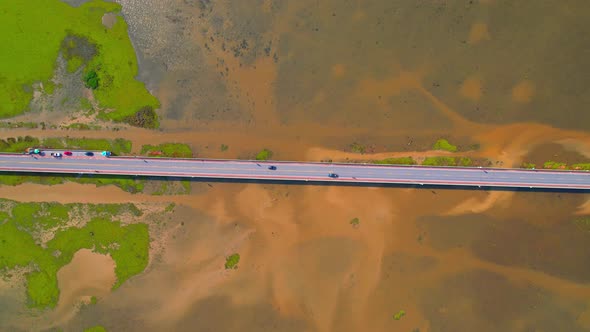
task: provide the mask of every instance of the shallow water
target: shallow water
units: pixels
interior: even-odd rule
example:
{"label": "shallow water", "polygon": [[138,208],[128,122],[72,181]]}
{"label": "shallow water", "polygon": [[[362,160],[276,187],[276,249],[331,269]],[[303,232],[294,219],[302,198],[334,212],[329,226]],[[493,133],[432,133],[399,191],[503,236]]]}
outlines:
{"label": "shallow water", "polygon": [[[341,151],[358,141],[383,158],[391,151],[426,151],[439,136],[463,146],[478,142],[482,148],[471,153],[509,167],[525,161],[540,163],[554,158],[571,163],[586,161],[590,156],[588,72],[590,61],[586,53],[589,5],[586,1],[523,3],[504,1],[428,2],[400,1],[241,1],[119,0],[138,54],[141,79],[162,102],[163,130],[157,134],[140,130],[94,133],[98,136],[129,136],[137,145],[170,141],[189,142],[200,157],[247,157],[266,146],[280,159],[335,159],[351,157]],[[571,222],[590,207],[588,194],[374,188],[213,183],[211,187],[197,183],[194,195],[177,197],[134,195],[116,189],[68,184],[41,191],[36,185],[0,189],[0,196],[25,200],[112,202],[178,203],[164,235],[154,241],[166,248],[145,272],[65,323],[67,332],[101,324],[111,330],[145,330],[410,331],[463,331],[590,330],[589,233]],[[223,270],[224,257],[236,251],[243,257],[236,271]],[[402,309],[407,313],[399,322],[391,317]],[[227,153],[218,152],[221,143],[231,146]],[[349,224],[352,218],[360,218],[359,227]],[[42,133],[38,131],[17,131],[23,135]],[[64,135],[46,130],[44,135]]]}

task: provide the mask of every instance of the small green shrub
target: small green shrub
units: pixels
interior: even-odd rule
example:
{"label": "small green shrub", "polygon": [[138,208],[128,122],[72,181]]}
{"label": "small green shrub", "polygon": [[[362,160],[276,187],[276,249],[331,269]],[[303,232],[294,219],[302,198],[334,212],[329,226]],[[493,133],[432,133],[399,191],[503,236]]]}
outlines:
{"label": "small green shrub", "polygon": [[238,264],[240,260],[240,255],[237,253],[235,253],[227,257],[226,258],[225,269],[237,269],[238,266],[236,265]]}
{"label": "small green shrub", "polygon": [[356,218],[351,219],[350,224],[354,227],[358,227],[360,225],[360,221],[359,218],[355,217]]}
{"label": "small green shrub", "polygon": [[552,161],[548,161],[544,163],[543,167],[546,169],[561,169],[566,168],[567,165],[564,163]]}
{"label": "small green shrub", "polygon": [[457,146],[451,144],[445,139],[440,139],[433,145],[433,149],[436,150],[442,150],[452,152],[456,152],[457,150]]}
{"label": "small green shrub", "polygon": [[472,165],[472,160],[470,158],[466,157],[461,157],[458,164],[461,166],[463,166],[467,167]]}
{"label": "small green shrub", "polygon": [[227,151],[229,148],[229,146],[224,144],[221,144],[220,150],[223,152]]}
{"label": "small green shrub", "polygon": [[428,157],[423,160],[422,165],[429,166],[455,166],[457,165],[456,160],[454,157],[448,157],[444,156],[440,157]]}
{"label": "small green shrub", "polygon": [[403,317],[404,317],[406,313],[405,312],[404,310],[400,310],[400,311],[393,316],[393,317],[395,320],[399,320]]}
{"label": "small green shrub", "polygon": [[264,149],[258,153],[255,158],[257,160],[262,161],[269,160],[271,157],[272,159],[273,152],[267,149]]}
{"label": "small green shrub", "polygon": [[576,170],[590,170],[590,163],[580,163],[576,164],[574,164],[569,168]]}
{"label": "small green shrub", "polygon": [[521,168],[529,169],[533,169],[537,166],[533,163],[524,162],[521,164]]}
{"label": "small green shrub", "polygon": [[92,70],[85,74],[85,75],[83,79],[86,87],[92,89],[92,90],[96,90],[97,89],[99,85],[99,81],[98,74],[93,70]]}

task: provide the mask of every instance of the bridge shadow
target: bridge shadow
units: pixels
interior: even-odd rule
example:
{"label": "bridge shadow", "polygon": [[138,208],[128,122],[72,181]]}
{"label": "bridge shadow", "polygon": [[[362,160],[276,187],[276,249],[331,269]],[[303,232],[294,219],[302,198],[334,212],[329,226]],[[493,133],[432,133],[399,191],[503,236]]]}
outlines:
{"label": "bridge shadow", "polygon": [[18,172],[2,172],[1,175],[25,176],[38,176],[46,179],[45,183],[51,183],[50,178],[63,178],[66,180],[74,182],[78,179],[89,179],[102,180],[107,183],[110,180],[118,180],[141,179],[153,181],[188,181],[196,183],[210,183],[208,184],[223,183],[260,184],[282,185],[297,186],[326,186],[349,187],[364,187],[412,189],[456,191],[464,190],[481,191],[501,191],[524,192],[542,192],[565,193],[572,193],[585,194],[590,193],[590,189],[576,189],[530,188],[496,187],[483,186],[479,187],[475,186],[456,186],[438,185],[394,184],[366,183],[360,183],[329,181],[296,181],[274,180],[238,179],[198,178],[166,177],[135,176],[119,175],[94,174],[74,175],[66,175],[58,173],[42,173]]}

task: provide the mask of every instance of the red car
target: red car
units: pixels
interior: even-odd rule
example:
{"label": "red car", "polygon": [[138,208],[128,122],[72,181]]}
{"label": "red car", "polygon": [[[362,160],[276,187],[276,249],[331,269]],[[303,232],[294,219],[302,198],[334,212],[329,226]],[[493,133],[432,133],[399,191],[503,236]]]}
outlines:
{"label": "red car", "polygon": [[65,151],[63,154],[67,156],[72,156],[72,152],[69,151]]}

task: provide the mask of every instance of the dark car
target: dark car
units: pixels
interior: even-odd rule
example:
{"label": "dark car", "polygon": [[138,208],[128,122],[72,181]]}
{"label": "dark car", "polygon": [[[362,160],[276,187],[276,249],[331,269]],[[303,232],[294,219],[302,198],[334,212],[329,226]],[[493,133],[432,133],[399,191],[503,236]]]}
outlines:
{"label": "dark car", "polygon": [[330,173],[327,175],[331,178],[338,178],[338,174],[334,173]]}
{"label": "dark car", "polygon": [[268,169],[271,170],[275,170],[278,168],[275,166],[269,166]]}
{"label": "dark car", "polygon": [[85,156],[94,156],[94,153],[92,152],[85,152]]}
{"label": "dark car", "polygon": [[72,156],[73,155],[72,152],[68,151],[65,151],[63,154],[67,156]]}

